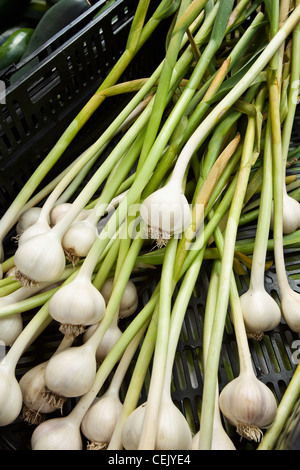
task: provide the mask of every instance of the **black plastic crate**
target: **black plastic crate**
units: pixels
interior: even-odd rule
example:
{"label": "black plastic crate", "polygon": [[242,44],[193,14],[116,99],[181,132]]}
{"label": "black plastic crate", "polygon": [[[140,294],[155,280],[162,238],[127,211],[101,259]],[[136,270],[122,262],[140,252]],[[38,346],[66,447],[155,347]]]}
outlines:
{"label": "black plastic crate", "polygon": [[[105,2],[102,0],[25,61],[14,68],[9,68],[0,78],[8,85],[5,105],[0,105],[0,205],[2,212],[6,209],[37,165],[53,146],[64,130],[101,83],[122,52],[137,3],[133,0],[118,0],[99,17],[94,19],[95,10]],[[204,261],[194,295],[189,304],[177,350],[173,373],[173,399],[184,414],[189,416],[189,421],[194,432],[198,430],[203,381],[199,363],[202,349],[202,316],[204,311],[209,280],[210,265]],[[299,338],[282,323],[259,343],[249,340],[256,375],[273,390],[279,400],[287,387],[296,367],[292,360],[292,342]],[[54,169],[55,173],[91,144],[113,118],[123,103],[117,98],[103,103],[80,132]],[[121,78],[125,80],[144,77],[151,73],[162,58],[152,52],[162,50],[169,24],[163,24],[132,62]],[[19,363],[16,372],[18,378],[35,365],[48,358],[56,349],[62,338],[55,324],[51,324],[25,353]],[[30,439],[33,429],[19,417],[14,423],[0,430],[0,450],[30,450]],[[229,365],[234,376],[238,375],[238,363],[234,332],[227,331],[224,336],[219,372],[220,390],[228,383],[227,369]],[[299,434],[299,405],[297,404],[277,445],[281,449],[300,449]],[[146,304],[156,285],[156,276],[134,278],[139,292],[139,310]],[[299,250],[286,250],[286,260],[292,275],[300,278],[300,273],[295,259],[299,258]],[[266,290],[274,295],[280,296],[275,271],[273,266],[266,274]],[[8,86],[10,78],[16,70],[20,70],[29,63],[33,64],[32,70],[18,83]],[[243,449],[256,446],[242,441],[233,428],[228,426],[228,431],[237,448]],[[300,145],[300,137],[297,124],[300,118],[297,114],[292,139],[292,146]],[[240,230],[239,239],[253,237],[255,233],[255,226]],[[13,251],[12,233],[6,238],[6,252]],[[74,404],[74,400],[67,400],[64,410],[67,415]],[[300,293],[300,280],[290,279],[294,289]],[[288,170],[298,173],[300,168],[296,165]],[[247,285],[241,282],[240,293],[245,291]],[[145,400],[147,391],[143,388],[141,402]],[[24,315],[25,324],[34,312]],[[132,371],[128,370],[128,380]]]}
{"label": "black plastic crate", "polygon": [[[46,156],[63,132],[97,89],[122,54],[127,38],[129,30],[138,2],[134,0],[117,0],[101,14],[95,17],[100,8],[105,4],[105,0],[100,0],[76,20],[46,43],[34,53],[16,66],[11,66],[0,74],[0,83],[5,84],[5,103],[0,104],[0,207],[5,210],[41,160]],[[56,173],[73,159],[75,148],[77,153],[87,148],[112,120],[120,105],[120,100],[111,98],[108,103],[104,102],[86,126],[76,137],[73,143],[63,156],[63,163],[57,163],[55,167]],[[150,40],[138,53],[120,80],[125,81],[133,78],[149,76],[162,58],[160,54],[166,33],[166,22],[162,23]],[[24,70],[24,74],[15,82],[11,84],[11,77]],[[153,1],[149,10],[149,15],[160,2]]]}

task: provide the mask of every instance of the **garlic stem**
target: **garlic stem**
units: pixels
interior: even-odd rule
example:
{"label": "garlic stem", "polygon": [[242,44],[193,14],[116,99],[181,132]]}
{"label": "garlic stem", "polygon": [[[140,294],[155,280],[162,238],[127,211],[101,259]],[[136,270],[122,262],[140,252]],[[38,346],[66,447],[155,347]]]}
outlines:
{"label": "garlic stem", "polygon": [[297,401],[299,396],[300,382],[300,365],[298,364],[296,369],[279,403],[276,416],[272,424],[266,431],[263,438],[259,444],[256,450],[276,450],[276,444],[281,434],[291,415],[294,406]]}
{"label": "garlic stem", "polygon": [[144,381],[154,350],[157,331],[157,317],[158,309],[156,305],[154,309],[151,320],[144,326],[148,328],[144,339],[128,386],[121,413],[117,422],[108,447],[108,450],[123,450],[122,438],[122,434],[125,423],[129,415],[133,412],[137,405],[139,400],[141,391]]}
{"label": "garlic stem", "polygon": [[[201,423],[208,425],[204,429],[200,427],[199,431],[196,435],[198,440],[194,443],[196,450],[202,447],[203,434],[209,433],[212,437],[211,441],[211,450],[219,450],[234,449],[234,445],[232,444],[230,439],[223,427],[218,401],[219,397],[219,390],[217,385],[215,397],[214,413],[212,418],[209,423]],[[219,279],[221,264],[220,260],[216,260],[213,265],[208,290],[204,317],[203,336],[203,350],[204,372],[206,366],[207,356],[209,353],[209,346],[211,330],[213,325],[214,317],[216,309],[216,293],[218,289]]]}
{"label": "garlic stem", "polygon": [[241,79],[234,87],[214,108],[202,122],[185,145],[176,163],[173,174],[180,181],[182,180],[188,163],[193,154],[199,147],[216,123],[246,90],[257,76],[264,68],[291,32],[299,20],[300,14],[300,6],[297,6],[292,12],[288,19],[284,23],[276,35],[271,40],[259,57]]}
{"label": "garlic stem", "polygon": [[177,244],[177,240],[174,238],[169,241],[166,250],[166,254],[162,269],[159,303],[158,325],[155,349],[153,363],[143,426],[139,443],[139,450],[151,449],[155,449],[155,445],[161,400],[165,372],[167,351],[168,346],[171,306],[173,287],[173,273]]}
{"label": "garlic stem", "polygon": [[[125,350],[121,358],[117,368],[113,375],[113,377],[105,393],[105,395],[111,394],[119,398],[120,391],[124,378],[131,363],[133,357],[141,341],[147,327],[147,322],[145,324],[131,341]],[[83,418],[81,425],[82,428],[85,420],[89,414],[93,414],[93,403]],[[97,439],[90,445],[97,445]],[[105,444],[109,446],[111,438]],[[91,437],[92,432],[91,428],[89,431],[90,437]],[[122,412],[122,406],[120,413]],[[112,433],[115,431],[113,429]],[[105,423],[102,424],[105,426]],[[103,445],[103,443],[99,444]]]}
{"label": "garlic stem", "polygon": [[189,27],[202,11],[208,0],[198,0],[191,3],[185,0],[181,0],[178,11],[176,16],[176,20],[170,35],[170,41],[166,50],[166,54],[156,92],[154,99],[153,109],[149,121],[137,169],[137,173],[138,173],[148,154],[156,138],[164,110],[167,103],[174,68],[176,64],[179,53],[181,49],[184,36]]}
{"label": "garlic stem", "polygon": [[[234,256],[235,241],[237,232],[238,222],[241,211],[252,163],[253,157],[256,124],[254,118],[248,117],[248,124],[244,141],[242,158],[238,175],[238,179],[233,198],[229,212],[226,230],[219,285],[217,295],[218,310],[211,333],[210,348],[210,352],[207,358],[206,376],[204,381],[202,406],[201,423],[200,429],[207,429],[205,423],[209,423],[214,411],[219,359],[229,298],[230,288],[230,282]],[[211,448],[212,436],[212,428],[200,441],[202,448]]]}
{"label": "garlic stem", "polygon": [[29,346],[44,329],[50,324],[52,320],[49,315],[48,308],[48,302],[46,302],[34,316],[30,321],[25,327],[7,353],[5,357],[5,361],[11,365],[11,367],[15,368],[20,358],[24,352]]}

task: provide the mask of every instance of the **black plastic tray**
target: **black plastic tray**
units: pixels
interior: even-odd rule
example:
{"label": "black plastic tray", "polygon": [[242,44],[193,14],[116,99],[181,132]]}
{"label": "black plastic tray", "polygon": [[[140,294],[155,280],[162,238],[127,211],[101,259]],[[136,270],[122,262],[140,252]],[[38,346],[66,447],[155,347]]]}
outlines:
{"label": "black plastic tray", "polygon": [[[69,124],[97,89],[121,55],[124,47],[137,4],[137,0],[117,0],[100,15],[95,17],[98,10],[105,4],[105,0],[99,0],[91,8],[22,62],[5,70],[0,75],[1,85],[5,84],[5,104],[1,98],[0,109],[0,207],[6,209],[38,164],[47,154]],[[73,158],[74,153],[86,148],[107,125],[117,112],[120,100],[111,98],[108,103],[104,103],[79,133],[70,148],[64,153],[62,167]],[[150,75],[163,57],[159,55],[166,35],[166,23],[163,22],[152,37],[138,53],[120,80],[129,80],[133,78]],[[16,72],[20,73],[25,70],[24,75],[16,82],[11,84],[10,79]],[[160,3],[156,0],[151,3],[148,14]],[[55,166],[55,173],[59,172],[60,160]]]}

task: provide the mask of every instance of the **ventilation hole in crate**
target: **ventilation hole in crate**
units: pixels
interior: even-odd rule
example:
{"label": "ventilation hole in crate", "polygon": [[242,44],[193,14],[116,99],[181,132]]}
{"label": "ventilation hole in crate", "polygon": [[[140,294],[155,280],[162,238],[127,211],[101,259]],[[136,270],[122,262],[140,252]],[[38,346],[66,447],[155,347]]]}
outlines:
{"label": "ventilation hole in crate", "polygon": [[259,376],[262,374],[268,374],[269,370],[268,366],[266,362],[264,354],[261,345],[262,344],[258,341],[254,341],[252,342],[251,343],[251,354],[252,352],[254,363],[255,361],[254,369],[256,372],[257,376]]}
{"label": "ventilation hole in crate", "polygon": [[188,376],[190,383],[189,385],[194,389],[198,387],[199,386],[199,382],[197,376],[197,371],[195,365],[193,356],[192,351],[191,351],[187,349],[184,351],[188,373]]}
{"label": "ventilation hole in crate", "polygon": [[193,434],[196,432],[195,419],[195,411],[190,399],[189,398],[185,398],[183,401],[182,405],[182,411]]}
{"label": "ventilation hole in crate", "polygon": [[174,380],[173,386],[177,388],[175,389],[185,390],[187,387],[186,379],[182,359],[180,352],[177,351],[175,357],[174,368],[173,372]]}
{"label": "ventilation hole in crate", "polygon": [[228,349],[226,344],[222,344],[221,353],[221,367],[223,370],[225,374],[226,378],[226,382],[230,381],[234,378],[235,378],[237,374],[232,365],[232,362],[230,358],[228,353]]}
{"label": "ventilation hole in crate", "polygon": [[15,126],[12,126],[11,131],[14,137],[16,142],[19,143],[21,142],[21,137],[19,133],[19,132]]}
{"label": "ventilation hole in crate", "polygon": [[69,85],[65,83],[64,86],[65,93],[67,98],[70,99],[72,98],[72,94],[69,86],[67,86]]}
{"label": "ventilation hole in crate", "polygon": [[[272,342],[269,336],[265,334],[261,342],[262,352],[263,350],[268,366],[268,371],[269,373],[273,371],[273,372],[278,373],[281,371],[281,368],[277,358],[278,356],[275,350]],[[276,347],[276,342],[275,345]]]}
{"label": "ventilation hole in crate", "polygon": [[10,140],[9,140],[7,135],[4,132],[3,135],[2,134],[1,139],[3,143],[4,147],[6,151],[11,151],[12,147]]}
{"label": "ventilation hole in crate", "polygon": [[40,111],[43,121],[47,121],[48,118],[46,110],[44,106],[43,105],[40,109]]}
{"label": "ventilation hole in crate", "polygon": [[35,114],[32,114],[31,116],[31,120],[33,124],[33,126],[37,129],[39,127],[39,123],[37,118]]}

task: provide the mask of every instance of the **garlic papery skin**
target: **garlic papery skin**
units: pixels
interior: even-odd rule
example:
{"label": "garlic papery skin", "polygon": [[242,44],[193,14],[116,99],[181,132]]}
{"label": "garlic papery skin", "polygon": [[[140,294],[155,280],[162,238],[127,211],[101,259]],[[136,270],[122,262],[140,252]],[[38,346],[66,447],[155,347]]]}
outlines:
{"label": "garlic papery skin", "polygon": [[[117,342],[122,335],[122,331],[119,328],[115,321],[113,321],[104,334],[104,335],[96,349],[96,359],[98,364],[101,364],[105,358],[112,348]],[[97,328],[99,324],[96,324],[89,327],[86,331],[83,336],[83,341],[86,342],[93,334]]]}
{"label": "garlic papery skin", "polygon": [[158,246],[164,246],[173,235],[179,235],[184,232],[191,222],[191,210],[188,202],[182,191],[181,187],[177,182],[170,179],[166,185],[153,193],[144,200],[140,208],[140,213],[141,217],[145,223],[148,231],[148,237],[156,240]]}
{"label": "garlic papery skin", "polygon": [[49,304],[49,312],[53,319],[61,324],[60,330],[66,335],[77,335],[82,333],[86,326],[98,323],[104,316],[106,307],[104,299],[101,293],[92,283],[89,278],[79,272],[75,278],[70,282],[62,286],[51,298]]}
{"label": "garlic papery skin", "polygon": [[51,230],[48,232],[32,237],[20,245],[15,252],[14,259],[17,270],[16,276],[23,285],[34,285],[43,282],[55,282],[62,274],[65,268],[66,261],[60,238]]}
{"label": "garlic papery skin", "polygon": [[82,450],[83,446],[80,430],[77,423],[69,417],[55,418],[47,420],[38,425],[34,431],[31,438],[31,446],[32,450]]}
{"label": "garlic papery skin", "polygon": [[254,373],[242,372],[238,377],[234,379],[225,386],[221,392],[219,398],[219,404],[221,411],[228,421],[236,427],[238,434],[247,439],[259,442],[262,436],[262,429],[271,425],[277,413],[277,405],[275,397],[269,388],[263,383],[257,379]]}
{"label": "garlic papery skin", "polygon": [[296,333],[300,333],[300,294],[296,292],[286,283],[281,289],[281,308],[283,317],[290,329]]}
{"label": "garlic papery skin", "polygon": [[250,287],[240,298],[244,321],[248,337],[250,337],[259,340],[264,336],[264,332],[270,331],[279,325],[281,318],[281,312],[280,308],[275,300],[263,287],[258,287],[254,288],[250,286]]}
{"label": "garlic papery skin", "polygon": [[109,389],[101,397],[97,397],[94,402],[88,410],[83,419],[81,425],[81,430],[83,434],[89,442],[88,449],[91,450],[101,450],[106,449],[110,441],[116,424],[122,409],[122,404],[117,393]]}
{"label": "garlic papery skin", "polygon": [[77,263],[81,257],[86,257],[92,246],[97,238],[98,234],[97,228],[97,224],[91,222],[89,218],[78,221],[74,221],[66,231],[62,239],[62,243],[67,259],[74,264],[78,264]]}
{"label": "garlic papery skin", "polygon": [[97,368],[95,352],[94,348],[92,348],[87,344],[74,347],[70,347],[52,356],[49,360],[45,370],[45,383],[47,388],[52,392],[61,397],[78,397],[87,393],[93,384]]}
{"label": "garlic papery skin", "polygon": [[46,388],[45,381],[45,372],[47,361],[45,361],[32,368],[23,375],[20,380],[19,383],[22,393],[24,406],[22,416],[27,423],[36,425],[41,423],[45,419],[45,415],[62,408],[65,400],[59,397],[56,401],[53,394],[50,400],[48,399],[49,395]]}
{"label": "garlic papery skin", "polygon": [[15,341],[23,329],[23,322],[22,315],[19,313],[0,318],[0,341],[7,346],[11,346]]}
{"label": "garlic papery skin", "polygon": [[[155,450],[190,450],[192,443],[192,434],[188,424],[184,416],[172,401],[172,400],[163,396],[162,399],[160,409],[155,446]],[[137,450],[138,448],[143,425],[146,407],[146,403],[143,403],[130,414],[125,423],[122,434],[122,439],[123,447],[127,450]]]}
{"label": "garlic papery skin", "polygon": [[31,226],[36,223],[39,217],[41,212],[41,208],[39,207],[33,207],[24,211],[20,216],[16,225],[16,232],[18,236]]}
{"label": "garlic papery skin", "polygon": [[[134,283],[130,279],[127,283],[126,287],[119,305],[119,318],[126,318],[133,314],[136,310],[138,306],[138,296],[137,289]],[[114,281],[113,278],[108,278],[104,283],[100,290],[105,300],[107,305],[113,289],[113,285]]]}
{"label": "garlic papery skin", "polygon": [[0,426],[6,426],[12,423],[16,420],[20,413],[22,408],[22,393],[18,382],[15,376],[15,370],[7,361],[4,357],[0,363]]}

